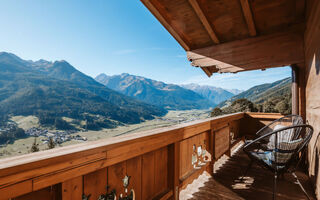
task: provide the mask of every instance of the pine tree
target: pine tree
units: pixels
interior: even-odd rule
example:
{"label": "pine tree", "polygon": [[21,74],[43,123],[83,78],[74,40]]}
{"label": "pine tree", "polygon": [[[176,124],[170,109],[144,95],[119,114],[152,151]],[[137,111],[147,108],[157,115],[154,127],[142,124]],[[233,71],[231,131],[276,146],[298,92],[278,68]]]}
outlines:
{"label": "pine tree", "polygon": [[52,137],[50,137],[48,142],[47,145],[48,143],[48,148],[51,149],[55,148],[55,144],[56,145]]}
{"label": "pine tree", "polygon": [[34,143],[33,143],[31,148],[31,152],[38,152],[40,150],[38,146],[40,145],[38,143],[37,145],[36,136],[34,139]]}

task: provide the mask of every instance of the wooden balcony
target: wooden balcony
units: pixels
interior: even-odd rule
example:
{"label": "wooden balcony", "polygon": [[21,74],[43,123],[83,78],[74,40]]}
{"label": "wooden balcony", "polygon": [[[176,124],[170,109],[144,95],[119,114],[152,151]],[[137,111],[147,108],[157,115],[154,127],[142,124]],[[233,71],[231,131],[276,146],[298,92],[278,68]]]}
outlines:
{"label": "wooden balcony", "polygon": [[[256,185],[253,189],[238,193],[232,186],[234,182],[241,174],[239,170],[247,161],[244,155],[235,154],[213,174],[214,166],[220,162],[222,156],[230,156],[232,148],[246,135],[254,134],[260,128],[271,121],[280,117],[280,114],[255,113],[238,113],[177,125],[165,128],[119,136],[114,138],[64,147],[0,160],[0,199],[14,199],[18,200],[27,199],[37,200],[56,199],[82,199],[83,194],[87,196],[90,195],[90,200],[94,200],[107,191],[105,186],[109,185],[109,191],[115,188],[118,199],[120,194],[126,195],[122,180],[126,175],[130,176],[128,190],[134,189],[136,199],[179,199],[179,193],[184,189],[204,172],[214,176],[205,183],[203,190],[195,194],[195,199],[204,199],[206,190],[210,194],[220,194],[221,199],[228,199],[230,192],[240,198],[255,199],[256,195],[267,193],[272,186],[269,180],[262,178],[260,171],[255,168],[252,173],[258,176],[255,181]],[[210,152],[212,156],[212,161],[195,170],[192,163],[193,146],[201,146]],[[300,198],[302,193],[297,190],[294,184],[291,189],[296,190],[300,196],[292,196]],[[287,196],[291,198],[291,190],[284,190]],[[280,181],[279,185],[288,184]]]}

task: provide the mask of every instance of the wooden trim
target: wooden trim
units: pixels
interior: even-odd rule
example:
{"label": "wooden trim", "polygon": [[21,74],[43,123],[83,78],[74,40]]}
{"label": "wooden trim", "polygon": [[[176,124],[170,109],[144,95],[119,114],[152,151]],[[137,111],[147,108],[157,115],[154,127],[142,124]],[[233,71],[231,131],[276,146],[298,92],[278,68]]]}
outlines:
{"label": "wooden trim", "polygon": [[183,34],[176,32],[179,30],[172,27],[172,26],[165,17],[161,15],[159,11],[150,1],[151,0],[140,0],[157,19],[167,30],[177,41],[186,51],[189,51],[191,49],[187,42],[180,36]]}
{"label": "wooden trim", "polygon": [[257,34],[254,21],[250,5],[248,0],[240,0],[243,13],[247,24],[250,36],[256,36]]}
{"label": "wooden trim", "polygon": [[298,86],[299,68],[295,65],[291,65],[292,73],[292,84],[291,88],[292,98],[292,114],[296,114],[295,115],[299,114],[299,91]]}
{"label": "wooden trim", "polygon": [[13,197],[20,196],[24,194],[26,194],[32,192],[32,181],[30,180],[26,181],[24,181],[7,187],[3,188],[0,189],[0,200],[7,200]]}
{"label": "wooden trim", "polygon": [[213,42],[217,44],[220,43],[220,42],[215,32],[210,24],[210,23],[202,10],[200,6],[198,1],[196,0],[189,0],[189,2],[193,8],[198,17],[202,23],[204,27],[208,33]]}
{"label": "wooden trim", "polygon": [[246,112],[245,115],[251,117],[251,118],[262,119],[277,119],[282,117],[285,116],[279,113],[262,113],[250,112]]}
{"label": "wooden trim", "polygon": [[302,25],[298,25],[289,29],[286,31],[272,34],[224,43],[217,45],[213,45],[209,47],[188,51],[187,54],[188,60],[191,60],[193,66],[205,67],[208,66],[217,66],[221,72],[233,72],[277,67],[290,65],[294,63],[303,63],[304,61],[303,32],[301,30]]}

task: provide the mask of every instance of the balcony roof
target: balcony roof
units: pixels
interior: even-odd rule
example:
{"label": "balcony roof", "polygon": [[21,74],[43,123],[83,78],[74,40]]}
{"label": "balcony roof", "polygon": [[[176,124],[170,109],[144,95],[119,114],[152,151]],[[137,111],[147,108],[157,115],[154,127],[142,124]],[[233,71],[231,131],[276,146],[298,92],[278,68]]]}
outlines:
{"label": "balcony roof", "polygon": [[144,4],[162,24],[187,52],[187,56],[193,66],[201,67],[205,73],[209,76],[216,72],[235,72],[276,67],[300,63],[304,62],[303,49],[303,36],[305,13],[305,0],[227,0],[157,0],[141,0]]}

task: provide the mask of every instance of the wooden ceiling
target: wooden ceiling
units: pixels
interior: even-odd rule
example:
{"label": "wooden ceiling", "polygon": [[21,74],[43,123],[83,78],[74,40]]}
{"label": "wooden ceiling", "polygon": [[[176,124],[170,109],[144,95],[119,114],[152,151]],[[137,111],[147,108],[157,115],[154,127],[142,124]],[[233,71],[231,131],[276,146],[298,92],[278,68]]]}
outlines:
{"label": "wooden ceiling", "polygon": [[201,67],[205,73],[209,76],[217,72],[235,72],[272,67],[277,67],[304,62],[303,49],[303,39],[305,7],[305,0],[141,0],[143,3],[172,35],[187,52],[187,56],[193,66]]}

